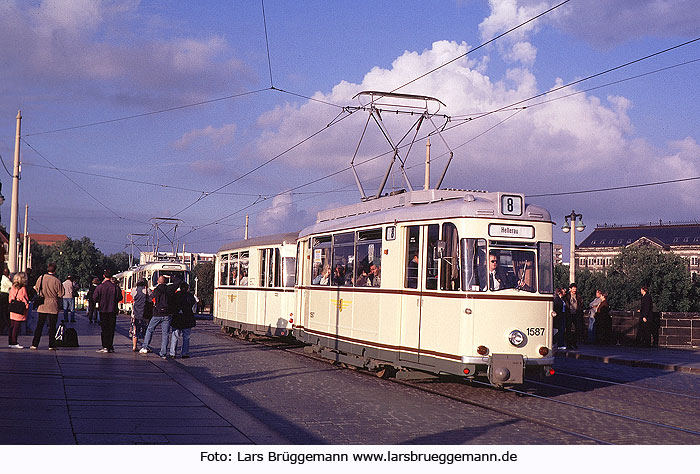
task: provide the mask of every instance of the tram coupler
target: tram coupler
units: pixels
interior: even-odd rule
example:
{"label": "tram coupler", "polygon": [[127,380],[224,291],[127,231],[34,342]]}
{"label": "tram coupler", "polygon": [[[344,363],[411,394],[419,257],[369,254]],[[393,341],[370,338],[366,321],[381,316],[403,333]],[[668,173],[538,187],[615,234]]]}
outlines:
{"label": "tram coupler", "polygon": [[488,374],[489,382],[494,385],[501,386],[508,384],[522,384],[524,381],[524,361],[522,355],[512,354],[491,354]]}

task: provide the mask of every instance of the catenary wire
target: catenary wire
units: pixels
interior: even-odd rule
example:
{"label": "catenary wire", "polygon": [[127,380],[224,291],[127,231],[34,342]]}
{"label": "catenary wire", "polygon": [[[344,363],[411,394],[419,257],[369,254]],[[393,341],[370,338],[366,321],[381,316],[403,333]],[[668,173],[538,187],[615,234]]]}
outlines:
{"label": "catenary wire", "polygon": [[262,13],[264,30],[265,42],[266,46],[268,66],[270,83],[270,88],[274,88],[273,76],[272,71],[270,53],[269,41],[267,27],[265,11],[264,0],[261,0]]}

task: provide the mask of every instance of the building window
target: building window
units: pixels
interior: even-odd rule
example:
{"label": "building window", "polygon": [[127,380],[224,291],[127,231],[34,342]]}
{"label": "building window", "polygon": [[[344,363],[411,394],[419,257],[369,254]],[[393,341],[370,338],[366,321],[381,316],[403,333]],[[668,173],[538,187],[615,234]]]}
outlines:
{"label": "building window", "polygon": [[612,263],[612,258],[610,257],[606,257],[605,262],[606,260],[606,266],[610,266]]}
{"label": "building window", "polygon": [[678,238],[680,237],[677,237],[673,239],[673,243],[678,243],[680,239]]}
{"label": "building window", "polygon": [[690,258],[690,264],[693,266],[697,266],[699,262],[699,257],[695,256]]}
{"label": "building window", "polygon": [[618,242],[618,244],[623,244],[623,239],[619,239]]}
{"label": "building window", "polygon": [[595,259],[593,258],[588,258],[588,265],[590,266],[594,265],[595,261]]}
{"label": "building window", "polygon": [[586,258],[582,257],[581,257],[579,262],[580,266],[585,266],[586,264]]}
{"label": "building window", "polygon": [[591,243],[591,245],[595,245],[597,241],[596,240],[592,240]]}

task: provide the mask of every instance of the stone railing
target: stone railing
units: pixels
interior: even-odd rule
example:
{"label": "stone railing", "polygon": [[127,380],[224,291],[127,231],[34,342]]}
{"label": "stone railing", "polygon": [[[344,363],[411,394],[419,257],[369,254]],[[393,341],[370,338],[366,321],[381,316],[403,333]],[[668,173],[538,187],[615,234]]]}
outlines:
{"label": "stone railing", "polygon": [[[700,313],[660,312],[659,346],[666,347],[700,347]],[[613,332],[616,343],[624,345],[633,345],[635,342],[639,318],[639,313],[619,311],[610,311],[613,319]]]}

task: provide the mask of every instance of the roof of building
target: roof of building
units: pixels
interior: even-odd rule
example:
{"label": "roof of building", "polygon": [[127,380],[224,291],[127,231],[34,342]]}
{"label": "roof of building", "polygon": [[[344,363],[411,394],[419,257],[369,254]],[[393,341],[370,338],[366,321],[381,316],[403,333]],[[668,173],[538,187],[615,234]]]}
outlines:
{"label": "roof of building", "polygon": [[577,246],[581,248],[614,247],[626,246],[643,237],[665,247],[676,246],[700,246],[700,224],[671,224],[627,226],[599,226]]}
{"label": "roof of building", "polygon": [[65,235],[61,234],[42,234],[30,233],[29,236],[31,239],[31,241],[42,245],[52,245],[56,243],[62,242],[67,240],[69,238]]}

